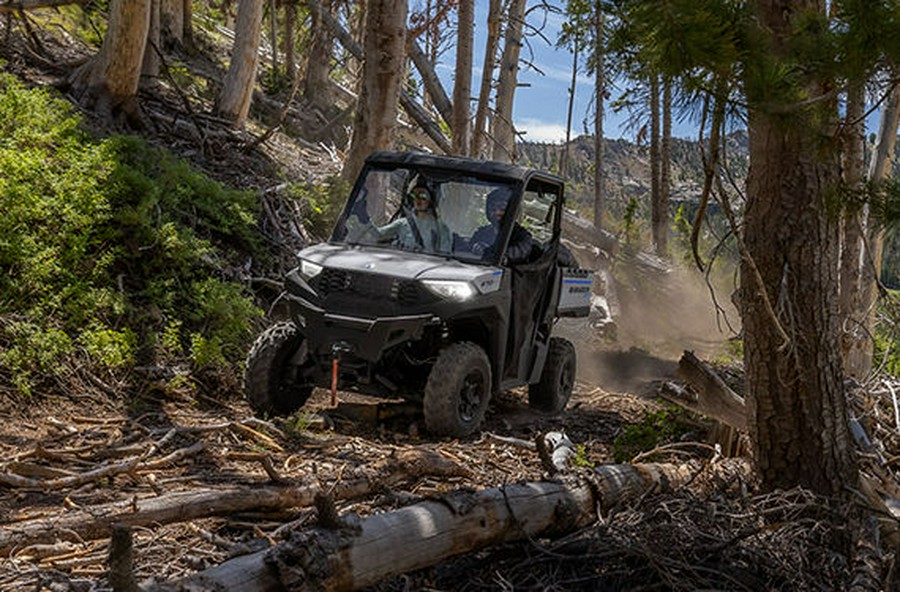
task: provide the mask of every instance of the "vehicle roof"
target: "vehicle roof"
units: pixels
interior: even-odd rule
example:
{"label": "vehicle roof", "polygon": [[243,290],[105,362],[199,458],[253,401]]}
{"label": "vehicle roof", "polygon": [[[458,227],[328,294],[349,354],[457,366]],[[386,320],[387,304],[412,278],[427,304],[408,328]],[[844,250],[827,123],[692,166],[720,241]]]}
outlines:
{"label": "vehicle roof", "polygon": [[368,164],[378,165],[424,167],[469,173],[481,176],[487,176],[517,181],[524,181],[533,176],[538,176],[542,179],[561,184],[565,183],[560,177],[544,171],[502,162],[477,159],[458,156],[447,156],[416,152],[402,152],[378,151],[371,154],[367,159]]}

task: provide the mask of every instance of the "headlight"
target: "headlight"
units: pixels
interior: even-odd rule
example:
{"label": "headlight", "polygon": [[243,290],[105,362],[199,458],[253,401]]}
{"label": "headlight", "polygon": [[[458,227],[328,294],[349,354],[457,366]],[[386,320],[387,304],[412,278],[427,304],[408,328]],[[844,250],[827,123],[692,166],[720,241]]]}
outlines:
{"label": "headlight", "polygon": [[304,278],[308,280],[313,278],[319,274],[323,270],[323,266],[309,261],[301,258],[300,265],[300,273]]}
{"label": "headlight", "polygon": [[470,282],[453,280],[422,280],[423,284],[430,290],[438,295],[453,301],[461,302],[469,299],[475,295],[476,291]]}

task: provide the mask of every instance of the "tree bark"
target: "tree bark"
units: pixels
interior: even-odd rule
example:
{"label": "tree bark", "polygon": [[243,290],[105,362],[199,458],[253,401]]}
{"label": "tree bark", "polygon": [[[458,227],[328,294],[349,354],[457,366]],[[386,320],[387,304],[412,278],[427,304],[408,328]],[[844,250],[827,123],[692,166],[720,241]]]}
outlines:
{"label": "tree bark", "polygon": [[667,232],[667,213],[664,207],[660,183],[660,93],[659,76],[654,73],[650,75],[649,86],[650,116],[650,158],[651,190],[651,228],[653,245],[655,254],[661,257],[665,257],[665,246],[666,240],[663,235]]}
{"label": "tree bark", "polygon": [[317,0],[307,1],[311,16],[312,37],[307,58],[307,63],[303,85],[303,92],[306,99],[315,105],[326,105],[330,102],[328,97],[329,77],[333,47],[333,35],[329,26],[323,26],[323,12],[330,11],[330,2],[326,0],[323,5]]}
{"label": "tree bark", "polygon": [[[399,94],[399,102],[406,112],[435,143],[438,148],[449,154],[452,150],[451,145],[436,122],[427,114],[421,106],[417,104],[407,92],[401,88]],[[339,22],[324,10],[319,13],[323,23],[336,36],[347,51],[352,55],[362,60],[365,51],[342,26]],[[316,0],[308,0],[311,7],[320,11],[320,6]]]}
{"label": "tree bark", "polygon": [[[696,474],[698,467],[687,465],[646,464],[642,465],[607,465],[596,468],[589,479],[567,484],[542,482],[518,484],[475,492],[455,492],[435,501],[428,501],[353,522],[347,521],[336,529],[319,528],[294,533],[289,541],[267,550],[226,562],[179,582],[163,586],[161,590],[214,590],[223,585],[233,592],[245,592],[284,588],[295,590],[353,590],[370,586],[385,578],[435,564],[450,557],[490,545],[537,535],[571,532],[595,521],[598,508],[602,511],[636,498],[654,488],[673,489],[688,483]],[[724,464],[726,471],[747,471],[745,462]]]}
{"label": "tree bark", "polygon": [[246,122],[256,79],[264,0],[240,0],[238,7],[235,35],[230,65],[217,100],[216,109],[217,115],[232,122],[232,126],[236,129],[242,128]]}
{"label": "tree bark", "polygon": [[697,396],[696,401],[678,401],[693,410],[713,418],[739,430],[744,430],[747,426],[747,413],[744,399],[736,393],[716,374],[707,367],[691,352],[685,351],[678,363],[678,375],[693,388]]}
{"label": "tree bark", "polygon": [[124,113],[131,123],[140,125],[140,114],[136,99],[150,24],[151,14],[151,0],[111,0],[107,30],[99,53],[73,74],[72,82],[75,95],[87,105],[94,108],[102,116],[111,119],[116,113]]}
{"label": "tree bark", "polygon": [[[285,70],[289,81],[292,83],[297,79],[296,64],[296,60],[294,48],[296,33],[296,4],[292,1],[285,2],[285,33],[283,37],[283,50],[285,58]],[[325,61],[321,56],[319,61]]]}
{"label": "tree bark", "polygon": [[[744,235],[746,254],[741,263],[741,308],[744,332],[745,397],[749,405],[749,424],[759,474],[766,489],[803,486],[821,494],[838,496],[857,484],[858,470],[850,436],[842,374],[837,303],[838,225],[826,210],[825,192],[837,184],[839,166],[832,152],[820,150],[822,138],[832,135],[837,116],[834,102],[822,101],[807,106],[793,105],[790,117],[767,111],[767,104],[749,104],[750,171],[748,175]],[[816,0],[754,1],[759,23],[774,59],[792,60],[789,43],[795,18],[806,10],[824,10],[824,3]],[[808,96],[826,96],[831,82],[819,79],[806,87]]]}
{"label": "tree bark", "polygon": [[425,89],[433,104],[444,121],[449,124],[453,121],[453,107],[440,80],[435,71],[433,64],[423,51],[415,39],[410,39],[408,45],[409,55],[422,78]]}
{"label": "tree bark", "polygon": [[501,59],[496,98],[496,112],[492,119],[493,159],[498,161],[513,162],[517,161],[515,128],[512,119],[512,115],[519,65],[519,57],[522,41],[524,22],[525,0],[511,0],[507,14],[507,23],[503,54]]}
{"label": "tree bark", "polygon": [[460,0],[458,11],[458,24],[457,49],[452,111],[452,149],[455,154],[467,156],[471,153],[472,137],[471,131],[470,110],[473,57],[474,11],[474,0]]}
{"label": "tree bark", "polygon": [[367,11],[363,71],[350,149],[341,174],[343,178],[352,182],[362,168],[365,158],[374,150],[391,148],[397,117],[397,108],[400,96],[405,52],[407,0],[369,0]]}
{"label": "tree bark", "polygon": [[192,0],[184,0],[182,4],[183,16],[183,23],[182,42],[183,46],[186,50],[193,51],[195,47],[193,31],[193,4]]}
{"label": "tree bark", "polygon": [[668,257],[669,208],[671,159],[671,125],[672,105],[671,80],[667,77],[663,77],[662,82],[661,111],[661,136],[659,150],[659,194],[660,226],[657,236],[657,256]]}
{"label": "tree bark", "polygon": [[144,53],[141,75],[146,86],[147,81],[156,81],[159,75],[161,64],[160,52],[162,47],[161,42],[160,16],[161,4],[162,0],[151,0],[150,19],[147,36],[147,44]]}
{"label": "tree bark", "polygon": [[601,3],[597,0],[594,7],[594,43],[595,104],[594,123],[594,186],[593,221],[595,226],[598,230],[602,228],[606,202],[604,144],[604,129],[603,125],[605,96],[606,96],[606,81],[604,69],[603,35],[604,25],[604,16]]}
{"label": "tree bark", "polygon": [[564,179],[568,169],[569,150],[571,137],[572,117],[575,95],[577,79],[577,71],[579,52],[579,39],[577,35],[573,38],[573,57],[570,88],[568,89],[569,97],[567,108],[566,134],[559,165],[559,175]]}
{"label": "tree bark", "polygon": [[484,147],[488,145],[486,127],[490,110],[490,100],[493,77],[496,61],[496,55],[500,37],[500,22],[501,0],[490,0],[487,21],[487,33],[479,94],[473,131],[473,142],[471,154],[477,158],[484,156]]}
{"label": "tree bark", "polygon": [[183,43],[184,25],[184,3],[191,0],[160,0],[160,34],[163,45],[159,47],[169,49],[181,47]]}
{"label": "tree bark", "polygon": [[[869,348],[869,336],[864,332],[866,312],[860,310],[859,299],[861,292],[860,280],[866,263],[863,257],[863,218],[866,213],[863,208],[856,209],[851,207],[843,212],[841,221],[839,306],[842,323],[841,342],[843,367],[845,375],[861,380],[870,369],[864,367],[864,356],[861,351]],[[860,189],[863,178],[863,153],[865,130],[864,114],[865,108],[864,86],[860,83],[853,83],[848,90],[843,139],[844,143],[844,184],[853,189]]]}

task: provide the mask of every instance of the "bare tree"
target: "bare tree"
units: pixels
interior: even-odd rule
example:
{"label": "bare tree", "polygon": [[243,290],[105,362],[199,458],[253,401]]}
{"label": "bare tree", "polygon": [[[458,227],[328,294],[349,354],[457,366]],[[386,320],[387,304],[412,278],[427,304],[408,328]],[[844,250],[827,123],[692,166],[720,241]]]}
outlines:
{"label": "bare tree", "polygon": [[140,110],[136,99],[151,19],[151,0],[111,0],[107,30],[100,50],[97,55],[74,72],[71,80],[74,94],[86,105],[93,108],[102,116],[112,119],[116,114],[123,114],[133,125],[140,125]]}
{"label": "bare tree", "polygon": [[350,149],[342,171],[342,178],[352,181],[359,173],[366,157],[374,150],[389,148],[392,143],[402,82],[403,66],[405,55],[407,0],[369,0],[367,8],[363,71]]}
{"label": "bare tree", "polygon": [[474,0],[460,0],[458,11],[458,34],[454,89],[453,96],[452,133],[453,151],[458,154],[469,155],[471,147],[470,102],[473,52],[474,14]]}
{"label": "bare tree", "polygon": [[500,36],[501,0],[490,0],[487,21],[487,33],[479,94],[473,131],[472,156],[481,157],[486,143],[486,126],[490,109],[490,99],[497,52]]}
{"label": "bare tree", "polygon": [[523,34],[526,0],[510,0],[503,52],[501,59],[496,98],[496,111],[492,120],[492,133],[494,142],[493,159],[498,161],[513,162],[517,159],[515,144],[516,138],[512,115],[515,93],[518,83],[519,57]]}
{"label": "bare tree", "polygon": [[238,7],[235,36],[229,68],[216,103],[216,114],[230,121],[235,129],[242,128],[246,122],[255,85],[258,60],[258,51],[261,31],[264,0],[240,0]]}
{"label": "bare tree", "polygon": [[604,157],[604,131],[603,124],[606,89],[606,79],[604,69],[603,35],[604,27],[604,18],[601,1],[594,2],[594,64],[595,86],[594,141],[595,156],[594,161],[594,226],[599,230],[602,226],[606,199]]}

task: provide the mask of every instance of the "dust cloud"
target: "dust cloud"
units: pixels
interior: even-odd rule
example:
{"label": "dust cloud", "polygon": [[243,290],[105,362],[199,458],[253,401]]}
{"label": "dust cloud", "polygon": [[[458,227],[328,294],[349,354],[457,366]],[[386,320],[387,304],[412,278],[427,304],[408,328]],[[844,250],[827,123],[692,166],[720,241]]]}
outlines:
{"label": "dust cloud", "polygon": [[578,354],[578,378],[607,390],[652,396],[659,381],[674,378],[677,362],[684,350],[691,350],[700,358],[715,358],[727,353],[729,340],[739,333],[739,315],[730,298],[732,287],[720,279],[712,294],[702,274],[695,269],[679,268],[649,268],[645,265],[629,266],[621,263],[616,268],[615,281],[600,282],[613,287],[605,289],[615,327],[607,325],[606,336],[597,327],[596,317],[588,321],[564,321],[559,324],[559,333],[575,343]]}

